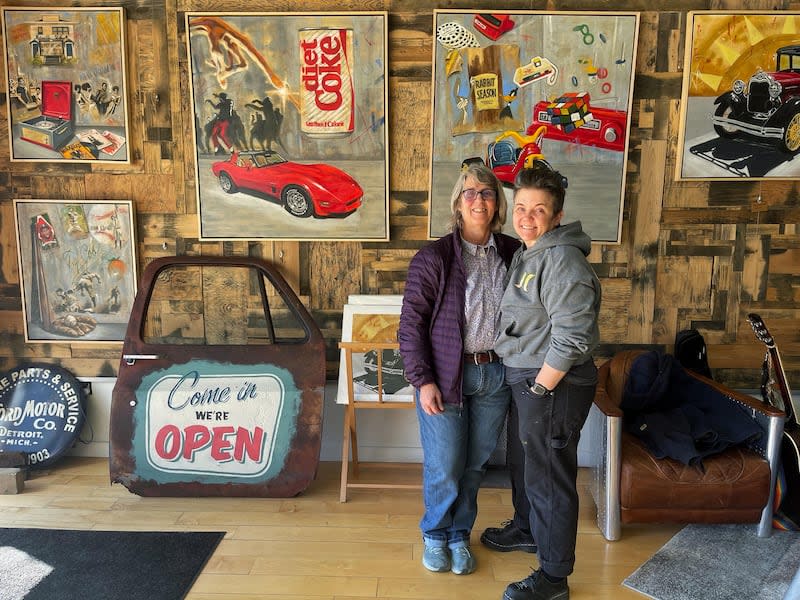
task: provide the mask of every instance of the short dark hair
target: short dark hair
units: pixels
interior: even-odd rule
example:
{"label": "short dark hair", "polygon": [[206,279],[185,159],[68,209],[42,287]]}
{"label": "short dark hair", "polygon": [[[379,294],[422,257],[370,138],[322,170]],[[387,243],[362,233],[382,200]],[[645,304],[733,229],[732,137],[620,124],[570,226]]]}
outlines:
{"label": "short dark hair", "polygon": [[547,161],[541,160],[535,160],[532,165],[519,171],[514,181],[514,197],[520,189],[540,189],[548,192],[552,196],[554,213],[562,212],[563,208],[568,180],[559,172],[552,167]]}

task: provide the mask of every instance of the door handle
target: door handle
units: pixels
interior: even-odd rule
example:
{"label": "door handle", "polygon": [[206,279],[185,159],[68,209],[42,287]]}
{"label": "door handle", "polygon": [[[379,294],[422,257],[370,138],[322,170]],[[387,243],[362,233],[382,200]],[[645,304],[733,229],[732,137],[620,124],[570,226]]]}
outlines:
{"label": "door handle", "polygon": [[160,358],[160,355],[150,354],[124,354],[122,358],[124,359],[127,365],[132,365],[138,360],[155,360]]}

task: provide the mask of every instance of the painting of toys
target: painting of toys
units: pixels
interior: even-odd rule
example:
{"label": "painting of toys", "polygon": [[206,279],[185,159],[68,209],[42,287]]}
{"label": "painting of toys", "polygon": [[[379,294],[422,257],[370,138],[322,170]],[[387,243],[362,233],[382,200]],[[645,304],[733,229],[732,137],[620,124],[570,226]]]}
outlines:
{"label": "painting of toys", "polygon": [[[639,19],[638,13],[586,13],[521,11],[501,14],[435,10],[434,14],[435,37],[429,234],[432,239],[446,233],[450,205],[450,191],[460,168],[477,161],[488,165],[504,184],[509,200],[515,175],[538,160],[548,163],[569,181],[564,221],[581,220],[584,229],[595,242],[620,242],[634,68]],[[506,226],[511,233],[509,217]]]}
{"label": "painting of toys", "polygon": [[81,202],[62,200],[14,200],[20,279],[22,294],[26,342],[123,342],[136,290],[136,263],[134,250],[132,202],[126,201],[97,201]]}
{"label": "painting of toys", "polygon": [[2,16],[8,87],[8,107],[11,159],[21,161],[89,161],[129,163],[127,103],[125,97],[124,38],[124,16],[121,8],[99,9],[67,8],[3,8]]}

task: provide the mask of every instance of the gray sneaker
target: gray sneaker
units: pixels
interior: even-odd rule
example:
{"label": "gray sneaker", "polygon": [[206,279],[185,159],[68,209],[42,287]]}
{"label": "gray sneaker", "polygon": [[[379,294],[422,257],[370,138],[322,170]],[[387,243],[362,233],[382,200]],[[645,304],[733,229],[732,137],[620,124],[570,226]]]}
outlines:
{"label": "gray sneaker", "polygon": [[457,575],[465,575],[473,573],[476,569],[476,561],[470,550],[469,546],[459,546],[451,550],[451,571]]}
{"label": "gray sneaker", "polygon": [[437,547],[426,544],[425,545],[422,561],[423,566],[427,569],[434,572],[443,572],[450,571],[451,565],[450,550],[446,547]]}

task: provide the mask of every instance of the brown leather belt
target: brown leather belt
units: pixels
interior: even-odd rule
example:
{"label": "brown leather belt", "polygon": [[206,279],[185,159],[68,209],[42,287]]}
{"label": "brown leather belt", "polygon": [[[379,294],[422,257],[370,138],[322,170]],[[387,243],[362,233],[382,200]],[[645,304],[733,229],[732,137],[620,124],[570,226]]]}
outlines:
{"label": "brown leather belt", "polygon": [[500,360],[497,354],[492,349],[487,351],[472,353],[464,353],[464,360],[479,365],[486,364],[499,361]]}

